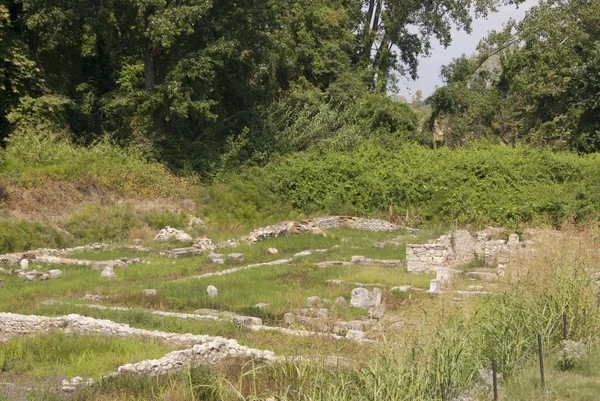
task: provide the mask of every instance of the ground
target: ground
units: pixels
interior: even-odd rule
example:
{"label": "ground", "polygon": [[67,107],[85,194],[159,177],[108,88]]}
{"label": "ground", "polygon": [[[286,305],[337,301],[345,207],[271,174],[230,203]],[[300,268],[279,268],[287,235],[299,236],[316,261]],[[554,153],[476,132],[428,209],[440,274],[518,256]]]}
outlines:
{"label": "ground", "polygon": [[[227,260],[223,265],[213,264],[206,254],[178,259],[169,256],[167,250],[182,245],[178,243],[159,243],[147,238],[142,243],[150,252],[137,252],[127,249],[131,242],[114,243],[109,250],[72,252],[70,258],[90,260],[112,260],[124,257],[139,258],[142,262],[115,269],[117,278],[109,280],[87,266],[43,266],[32,260],[30,267],[42,272],[58,267],[64,275],[59,279],[26,281],[14,274],[0,274],[5,284],[0,290],[0,311],[41,316],[62,316],[74,313],[128,324],[135,328],[226,337],[251,348],[274,351],[277,356],[315,358],[338,357],[352,370],[369,369],[375,355],[387,344],[393,349],[409,338],[418,338],[425,329],[458,313],[473,316],[493,303],[492,297],[466,297],[453,294],[430,294],[426,292],[434,275],[408,273],[403,265],[396,267],[350,264],[321,268],[316,265],[324,261],[349,261],[355,254],[376,259],[405,259],[405,243],[424,243],[446,231],[439,227],[413,234],[407,232],[379,233],[343,229],[327,231],[327,235],[297,234],[217,251],[221,253],[244,253],[244,261]],[[60,383],[75,376],[89,377],[102,384],[102,376],[115,371],[121,365],[159,357],[180,347],[142,338],[124,338],[69,334],[53,331],[45,335],[13,338],[0,346],[0,399],[61,399],[66,398],[95,399],[219,399],[203,393],[206,388],[218,387],[212,373],[196,369],[188,373],[188,380],[180,376],[139,384],[145,379],[101,385],[93,389],[83,388],[72,394],[60,392]],[[516,375],[512,369],[501,389],[504,399],[592,400],[600,388],[600,353],[593,351],[584,364],[569,372],[558,371],[556,348],[550,348],[547,365],[546,394],[539,389],[535,353],[531,351]],[[303,321],[287,326],[284,314],[305,308],[307,297],[318,296],[328,315],[323,319],[329,335],[336,320],[369,322],[364,342],[328,336],[299,336],[276,330],[251,330],[226,318],[226,313],[259,317],[267,327],[317,331],[321,329]],[[367,309],[335,306],[334,301],[342,296],[349,302],[352,289],[360,286],[383,289],[384,319],[369,319]],[[276,373],[251,387],[245,376],[254,371],[240,362],[220,371],[226,377],[239,377],[239,382],[229,383],[236,390],[231,399],[243,399],[253,393],[268,392],[279,384]],[[499,294],[504,291],[504,282],[485,282],[459,277],[453,282],[453,290],[461,290],[473,285],[482,285],[485,291]],[[232,268],[290,258],[290,262],[278,265],[264,265],[219,276],[195,277]],[[224,318],[220,320],[197,320],[175,316],[158,316],[155,311],[203,315],[210,313]],[[374,248],[373,243],[400,237],[397,244]],[[298,392],[284,396],[279,392],[280,399],[309,399]],[[219,289],[216,298],[208,297],[206,289],[210,284]],[[172,395],[178,384],[187,383],[179,398]],[[393,286],[411,286],[408,292],[390,291]],[[143,296],[142,289],[156,289],[157,296]],[[300,251],[325,250],[304,256],[293,256]],[[419,358],[420,353],[413,348],[412,359]],[[476,267],[472,263],[461,268],[471,270]],[[269,253],[268,248],[277,248],[278,254]],[[263,308],[254,307],[260,303],[269,304]],[[296,372],[288,377],[292,385]],[[227,238],[227,233],[220,233],[220,238]],[[523,348],[531,349],[528,342]]]}

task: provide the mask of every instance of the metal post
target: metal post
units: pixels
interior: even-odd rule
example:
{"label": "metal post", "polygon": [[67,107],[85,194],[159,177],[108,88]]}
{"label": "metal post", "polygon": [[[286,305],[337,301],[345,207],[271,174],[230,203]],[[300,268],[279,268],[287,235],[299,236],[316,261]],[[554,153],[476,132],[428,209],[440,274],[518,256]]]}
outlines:
{"label": "metal post", "polygon": [[441,391],[442,401],[446,401],[446,395],[445,386],[443,382],[441,384],[440,382],[440,387]]}
{"label": "metal post", "polygon": [[537,335],[538,347],[539,363],[540,367],[541,383],[542,390],[546,389],[545,388],[544,366],[543,357],[543,353],[542,338],[540,334]]}
{"label": "metal post", "polygon": [[498,397],[497,380],[497,364],[496,360],[492,360],[492,367],[493,383],[493,387],[494,401],[498,401]]}

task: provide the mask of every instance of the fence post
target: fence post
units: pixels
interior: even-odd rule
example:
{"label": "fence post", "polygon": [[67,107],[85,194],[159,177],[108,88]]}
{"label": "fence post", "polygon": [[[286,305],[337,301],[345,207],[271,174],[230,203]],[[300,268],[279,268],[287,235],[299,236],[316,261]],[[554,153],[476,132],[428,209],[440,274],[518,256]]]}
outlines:
{"label": "fence post", "polygon": [[567,317],[565,313],[564,312],[562,317],[563,319],[563,340],[566,340],[567,338]]}
{"label": "fence post", "polygon": [[543,355],[542,338],[540,334],[537,335],[538,347],[539,363],[540,367],[541,381],[541,385],[543,391],[545,388],[544,366],[543,359]]}
{"label": "fence post", "polygon": [[493,389],[494,401],[498,401],[498,397],[497,380],[497,362],[496,360],[492,360],[492,369],[493,385]]}
{"label": "fence post", "polygon": [[442,401],[447,401],[446,397],[445,386],[443,382],[439,384],[440,385]]}

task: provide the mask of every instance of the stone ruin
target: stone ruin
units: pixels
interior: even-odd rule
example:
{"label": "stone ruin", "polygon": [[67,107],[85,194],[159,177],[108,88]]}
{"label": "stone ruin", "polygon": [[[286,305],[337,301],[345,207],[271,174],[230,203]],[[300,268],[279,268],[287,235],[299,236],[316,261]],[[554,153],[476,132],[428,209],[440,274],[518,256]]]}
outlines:
{"label": "stone ruin", "polygon": [[431,273],[443,268],[455,267],[469,263],[477,259],[482,261],[485,266],[503,271],[511,253],[527,244],[520,242],[518,234],[510,234],[508,240],[497,239],[505,234],[502,229],[489,228],[472,234],[466,230],[457,230],[442,236],[427,244],[406,244],[406,254],[407,272],[424,272]]}

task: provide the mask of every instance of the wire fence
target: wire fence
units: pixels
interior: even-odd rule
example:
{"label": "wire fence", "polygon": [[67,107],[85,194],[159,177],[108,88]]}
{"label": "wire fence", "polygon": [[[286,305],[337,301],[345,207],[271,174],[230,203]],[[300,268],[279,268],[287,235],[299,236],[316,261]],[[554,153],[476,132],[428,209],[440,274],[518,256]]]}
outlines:
{"label": "wire fence", "polygon": [[[446,387],[445,383],[440,383],[441,401],[457,401],[469,399],[475,393],[481,390],[481,385],[488,386],[493,393],[493,399],[497,401],[499,396],[497,381],[498,368],[511,368],[521,366],[526,362],[528,362],[537,354],[540,366],[540,377],[542,390],[545,388],[545,381],[543,359],[543,337],[538,333],[527,349],[514,361],[507,363],[499,363],[495,360],[490,361],[486,366],[480,369],[474,379],[463,385],[454,387]],[[567,325],[568,323],[566,314],[562,315],[562,324],[555,326],[551,333],[546,336],[553,339],[562,327],[562,339],[567,340]],[[586,320],[586,310],[583,308],[584,324]],[[537,352],[534,351],[537,345]]]}

